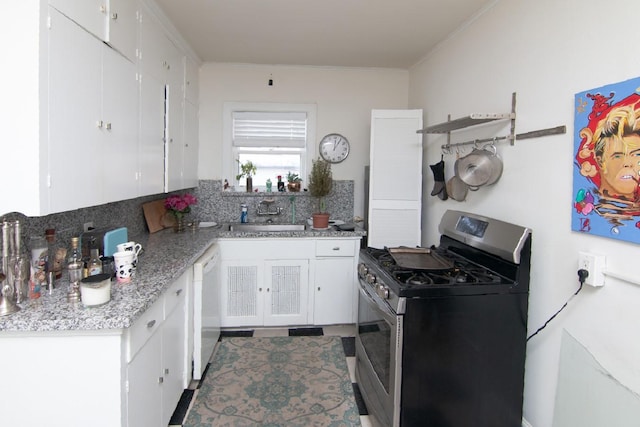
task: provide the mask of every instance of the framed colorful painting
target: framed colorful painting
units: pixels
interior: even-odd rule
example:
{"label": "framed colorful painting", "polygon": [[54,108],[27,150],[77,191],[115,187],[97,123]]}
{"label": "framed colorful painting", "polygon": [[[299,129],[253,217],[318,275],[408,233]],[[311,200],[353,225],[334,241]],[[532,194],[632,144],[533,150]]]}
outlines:
{"label": "framed colorful painting", "polygon": [[575,94],[574,144],[573,201],[572,230],[584,233],[633,242],[640,243],[640,192],[638,184],[640,180],[640,77],[628,80]]}

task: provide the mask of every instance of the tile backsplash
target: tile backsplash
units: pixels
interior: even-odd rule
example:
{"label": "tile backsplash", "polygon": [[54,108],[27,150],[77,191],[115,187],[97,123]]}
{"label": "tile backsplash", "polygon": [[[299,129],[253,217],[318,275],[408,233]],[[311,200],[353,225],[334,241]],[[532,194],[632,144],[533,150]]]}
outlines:
{"label": "tile backsplash", "polygon": [[[222,180],[201,180],[198,187],[177,192],[176,194],[191,192],[198,198],[198,204],[193,207],[190,217],[201,221],[232,222],[239,222],[241,204],[248,204],[249,222],[263,222],[271,218],[274,222],[304,222],[317,209],[317,200],[305,192],[264,193],[228,192],[222,190]],[[24,224],[23,228],[25,236],[36,235],[43,235],[46,228],[56,228],[56,241],[60,244],[67,244],[72,236],[76,236],[82,232],[83,224],[91,221],[96,228],[108,228],[127,227],[129,236],[139,235],[149,232],[141,205],[151,201],[167,198],[168,194],[161,193],[153,195],[39,217],[28,217],[16,212],[8,213],[2,216],[7,219],[20,219]],[[326,198],[326,210],[331,214],[331,218],[348,222],[353,220],[354,210],[354,182],[335,180],[332,192]],[[270,209],[280,208],[280,215],[261,216],[257,215],[258,204],[265,199],[274,199]],[[295,221],[293,215],[295,206]]]}

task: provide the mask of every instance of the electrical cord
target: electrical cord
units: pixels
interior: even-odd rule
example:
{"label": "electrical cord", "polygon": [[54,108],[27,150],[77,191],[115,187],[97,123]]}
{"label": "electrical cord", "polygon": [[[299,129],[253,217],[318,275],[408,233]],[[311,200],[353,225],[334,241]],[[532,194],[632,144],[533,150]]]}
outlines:
{"label": "electrical cord", "polygon": [[528,341],[546,327],[568,304],[581,290],[587,277],[588,277],[589,273],[586,269],[581,269],[577,271],[578,276],[580,285],[576,292],[568,299],[560,309],[547,320],[544,324],[528,337],[527,336],[527,341]]}

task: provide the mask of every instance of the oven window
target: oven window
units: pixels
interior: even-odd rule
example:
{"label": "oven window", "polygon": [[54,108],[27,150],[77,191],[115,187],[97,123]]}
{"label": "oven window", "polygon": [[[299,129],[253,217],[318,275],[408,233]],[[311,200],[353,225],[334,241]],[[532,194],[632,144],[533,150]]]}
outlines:
{"label": "oven window", "polygon": [[358,323],[358,334],[361,342],[365,350],[366,357],[372,365],[376,375],[387,393],[389,393],[390,374],[392,361],[390,352],[391,344],[391,335],[392,331],[391,327],[380,314],[376,307],[368,304],[362,297],[359,298]]}

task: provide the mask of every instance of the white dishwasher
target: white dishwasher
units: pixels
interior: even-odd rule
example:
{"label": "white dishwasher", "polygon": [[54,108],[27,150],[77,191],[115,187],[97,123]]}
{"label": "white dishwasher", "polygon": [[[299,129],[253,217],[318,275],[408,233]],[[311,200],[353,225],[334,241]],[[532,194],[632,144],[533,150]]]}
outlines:
{"label": "white dishwasher", "polygon": [[220,335],[221,307],[221,295],[219,263],[220,252],[219,247],[215,242],[206,251],[194,264],[193,282],[194,286],[194,328],[193,379],[200,380],[215,347]]}

